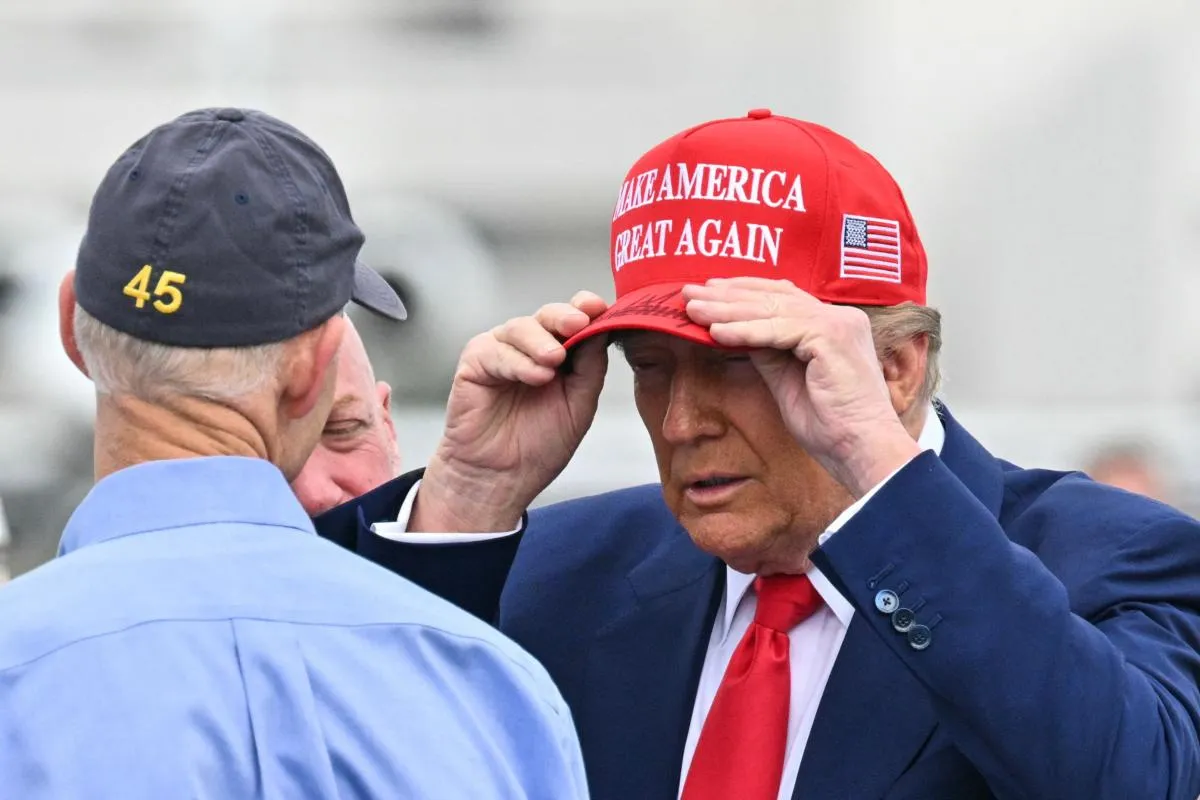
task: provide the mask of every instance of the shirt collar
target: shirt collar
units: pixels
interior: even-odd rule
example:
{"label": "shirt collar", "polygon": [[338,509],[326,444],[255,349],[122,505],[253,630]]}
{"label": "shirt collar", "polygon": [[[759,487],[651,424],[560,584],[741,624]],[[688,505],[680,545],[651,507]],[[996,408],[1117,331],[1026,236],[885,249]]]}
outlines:
{"label": "shirt collar", "polygon": [[[723,640],[732,626],[735,613],[752,586],[756,575],[741,573],[727,566],[724,614],[719,616],[723,626],[718,635]],[[833,585],[816,566],[811,566],[807,572],[814,587],[844,627],[848,627],[853,615],[853,606]],[[932,403],[927,408],[925,421],[917,441],[922,451],[931,450],[940,456],[945,440],[945,429]],[[843,511],[826,529],[827,533],[835,532],[845,525],[860,507],[856,504]]]}
{"label": "shirt collar", "polygon": [[169,528],[231,522],[292,528],[308,533],[315,533],[311,522],[279,469],[267,460],[236,456],[214,456],[141,463],[106,476],[95,485],[68,520],[57,553],[63,555],[81,547],[130,535]]}
{"label": "shirt collar", "polygon": [[[735,613],[745,597],[750,591],[756,576],[739,572],[727,566],[726,575],[726,600],[722,622],[723,627],[718,633],[719,638],[723,640],[731,629]],[[815,566],[810,565],[807,574],[817,592],[842,625],[848,628],[853,615],[853,606],[832,584],[826,576]]]}

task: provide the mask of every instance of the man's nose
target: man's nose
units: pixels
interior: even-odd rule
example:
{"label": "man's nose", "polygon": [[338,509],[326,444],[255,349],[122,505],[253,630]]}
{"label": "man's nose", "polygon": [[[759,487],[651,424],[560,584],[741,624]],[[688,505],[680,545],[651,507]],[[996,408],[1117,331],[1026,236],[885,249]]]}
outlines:
{"label": "man's nose", "polygon": [[341,497],[341,491],[328,473],[310,460],[292,483],[292,489],[308,514],[314,516],[337,505]]}
{"label": "man's nose", "polygon": [[716,396],[718,390],[699,368],[692,366],[681,366],[673,374],[669,391],[669,402],[662,428],[664,439],[675,446],[684,445],[706,437],[719,436],[723,429]]}

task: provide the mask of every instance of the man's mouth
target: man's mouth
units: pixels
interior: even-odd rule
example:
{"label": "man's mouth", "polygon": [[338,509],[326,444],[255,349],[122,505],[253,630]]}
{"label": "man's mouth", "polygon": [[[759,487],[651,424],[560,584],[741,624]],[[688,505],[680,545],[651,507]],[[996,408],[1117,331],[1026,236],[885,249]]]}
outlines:
{"label": "man's mouth", "polygon": [[689,488],[707,489],[739,482],[742,478],[734,476],[717,476],[696,481],[689,484]]}
{"label": "man's mouth", "polygon": [[733,499],[740,489],[748,481],[745,477],[733,475],[712,475],[687,482],[685,486],[684,495],[693,507],[715,509],[724,505]]}

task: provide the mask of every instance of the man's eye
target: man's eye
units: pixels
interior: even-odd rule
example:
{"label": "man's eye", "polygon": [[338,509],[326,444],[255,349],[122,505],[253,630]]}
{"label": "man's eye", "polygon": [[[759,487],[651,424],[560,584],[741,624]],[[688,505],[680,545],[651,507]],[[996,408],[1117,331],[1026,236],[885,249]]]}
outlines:
{"label": "man's eye", "polygon": [[362,430],[365,425],[362,421],[356,420],[330,422],[326,425],[323,433],[327,436],[342,437],[352,435]]}

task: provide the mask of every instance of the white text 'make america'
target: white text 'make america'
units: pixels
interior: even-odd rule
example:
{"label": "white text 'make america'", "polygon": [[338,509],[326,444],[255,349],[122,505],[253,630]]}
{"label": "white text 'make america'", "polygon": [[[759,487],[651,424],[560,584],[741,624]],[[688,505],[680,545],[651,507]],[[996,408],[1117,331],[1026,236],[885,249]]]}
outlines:
{"label": "white text 'make america'", "polygon": [[662,169],[655,168],[636,175],[623,183],[613,217],[614,221],[630,211],[655,203],[674,200],[711,200],[735,202],[788,209],[800,212],[805,211],[800,174],[790,177],[787,172],[734,165],[673,163]]}

